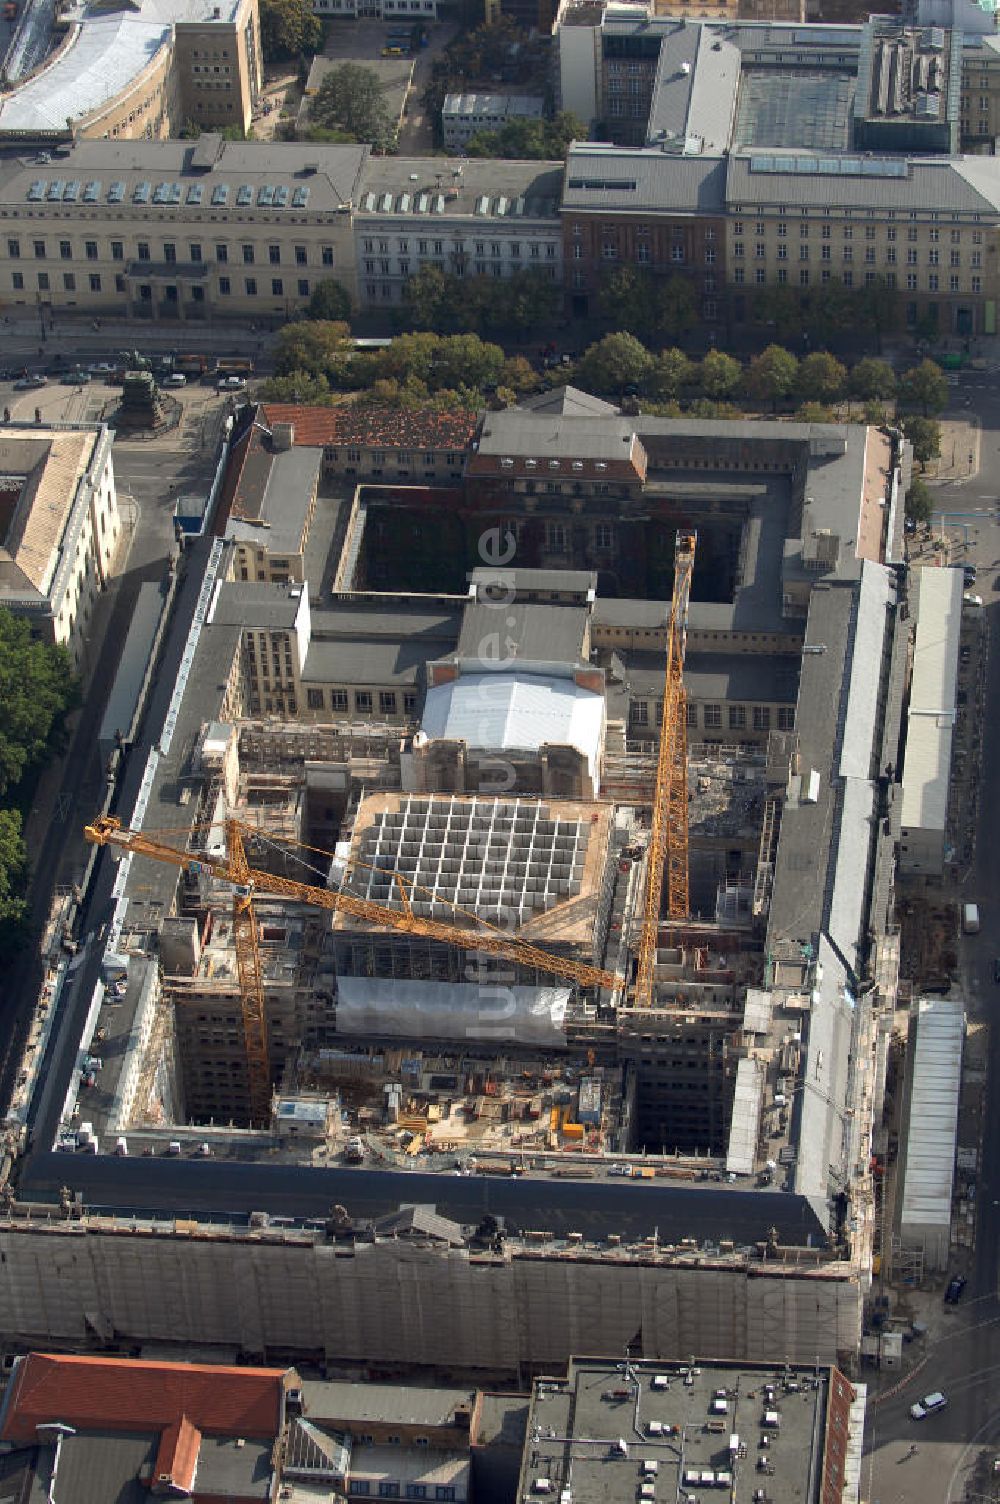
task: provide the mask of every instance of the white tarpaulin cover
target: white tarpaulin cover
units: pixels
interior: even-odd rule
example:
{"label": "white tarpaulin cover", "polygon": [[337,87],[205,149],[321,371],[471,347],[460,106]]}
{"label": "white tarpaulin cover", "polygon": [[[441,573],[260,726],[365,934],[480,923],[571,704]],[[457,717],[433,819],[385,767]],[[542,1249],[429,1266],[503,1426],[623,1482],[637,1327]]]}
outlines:
{"label": "white tarpaulin cover", "polygon": [[570,989],[562,986],[538,987],[343,977],[338,979],[337,1032],[344,1035],[403,1036],[413,1039],[476,1039],[506,1041],[542,1047],[565,1046],[564,1022]]}

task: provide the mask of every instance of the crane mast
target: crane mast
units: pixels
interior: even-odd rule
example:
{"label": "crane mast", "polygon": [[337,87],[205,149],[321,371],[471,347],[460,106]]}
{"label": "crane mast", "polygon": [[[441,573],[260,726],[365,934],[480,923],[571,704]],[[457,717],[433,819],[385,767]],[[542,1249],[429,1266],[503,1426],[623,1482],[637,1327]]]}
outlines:
{"label": "crane mast", "polygon": [[634,1001],[637,1007],[651,1007],[664,879],[667,887],[667,912],[669,919],[686,919],[689,912],[689,884],[686,693],[683,680],[688,608],[697,537],[694,531],[679,530],[675,538],[674,579],[667,632],[666,669],[650,839],[648,849]]}
{"label": "crane mast", "polygon": [[255,1122],[266,1121],[270,1105],[270,1081],[263,983],[253,899],[260,895],[283,898],[332,912],[339,912],[381,927],[438,940],[464,950],[486,952],[571,981],[579,986],[619,991],[624,983],[618,974],[556,955],[489,925],[475,914],[455,908],[456,922],[444,922],[413,913],[410,881],[401,874],[393,873],[402,902],[399,910],[340,891],[305,883],[248,866],[243,837],[255,835],[254,828],[232,819],[226,820],[227,858],[209,859],[181,850],[144,833],[123,827],[117,817],[103,816],[84,827],[86,841],[101,846],[112,846],[195,873],[204,873],[232,887],[234,899],[234,935],[247,1058],[251,1118]]}

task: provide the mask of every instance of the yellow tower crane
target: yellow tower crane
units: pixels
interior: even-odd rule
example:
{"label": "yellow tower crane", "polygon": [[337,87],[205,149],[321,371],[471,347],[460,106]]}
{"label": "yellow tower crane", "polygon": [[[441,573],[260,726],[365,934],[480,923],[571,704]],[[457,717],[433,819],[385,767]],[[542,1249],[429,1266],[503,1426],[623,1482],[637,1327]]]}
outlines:
{"label": "yellow tower crane", "polygon": [[413,913],[411,895],[416,887],[403,875],[393,872],[402,907],[396,909],[348,894],[249,867],[243,837],[257,834],[254,828],[232,819],[226,820],[227,856],[225,860],[208,859],[178,849],[149,835],[123,827],[118,819],[106,815],[85,826],[85,839],[98,846],[111,846],[169,864],[192,873],[204,873],[232,887],[234,898],[234,935],[246,1047],[251,1118],[253,1123],[266,1123],[270,1108],[270,1080],[262,974],[253,901],[256,895],[274,896],[351,916],[387,928],[438,940],[465,950],[484,951],[569,980],[580,986],[619,990],[624,980],[617,974],[555,955],[488,924],[476,915],[455,906],[455,923],[436,920]]}
{"label": "yellow tower crane", "polygon": [[667,916],[677,921],[689,917],[689,883],[686,696],[683,679],[688,609],[697,537],[694,531],[678,531],[675,544],[674,580],[667,632],[667,656],[656,780],[654,790],[634,999],[636,1007],[651,1007],[664,877],[667,885]]}

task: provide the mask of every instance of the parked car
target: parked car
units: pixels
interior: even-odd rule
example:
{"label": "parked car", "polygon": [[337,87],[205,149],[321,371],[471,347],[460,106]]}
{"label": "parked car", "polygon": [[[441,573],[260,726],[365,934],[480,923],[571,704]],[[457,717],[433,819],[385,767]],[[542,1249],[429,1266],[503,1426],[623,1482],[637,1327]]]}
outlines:
{"label": "parked car", "polygon": [[967,1281],[965,1276],[958,1275],[951,1277],[944,1294],[944,1303],[949,1304],[957,1304],[963,1294]]}
{"label": "parked car", "polygon": [[919,1420],[946,1407],[948,1402],[945,1394],[938,1390],[927,1395],[921,1400],[910,1407],[910,1415],[912,1419]]}
{"label": "parked car", "polygon": [[246,380],[243,376],[230,375],[221,378],[218,382],[217,386],[217,390],[221,392],[228,392],[242,390],[246,387]]}
{"label": "parked car", "polygon": [[185,387],[187,383],[187,378],[184,373],[176,371],[164,377],[163,385],[167,387],[174,387],[176,388]]}
{"label": "parked car", "polygon": [[963,565],[963,580],[966,587],[973,585],[976,581],[977,575],[976,565],[968,564]]}
{"label": "parked car", "polygon": [[14,390],[35,390],[47,385],[47,378],[42,375],[27,375],[18,379],[14,384]]}
{"label": "parked car", "polygon": [[91,375],[88,370],[81,368],[73,368],[65,372],[59,379],[62,384],[79,386],[89,384],[91,380]]}

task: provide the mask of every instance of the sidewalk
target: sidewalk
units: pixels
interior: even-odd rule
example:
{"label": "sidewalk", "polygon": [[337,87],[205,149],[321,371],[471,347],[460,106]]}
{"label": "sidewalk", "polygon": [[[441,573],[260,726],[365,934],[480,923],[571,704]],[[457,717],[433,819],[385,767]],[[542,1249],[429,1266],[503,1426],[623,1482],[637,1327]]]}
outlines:
{"label": "sidewalk", "polygon": [[977,415],[962,416],[954,414],[942,416],[940,421],[941,439],[941,452],[939,457],[926,465],[923,478],[930,483],[943,483],[969,479],[978,474],[980,466],[982,435],[981,423]]}

